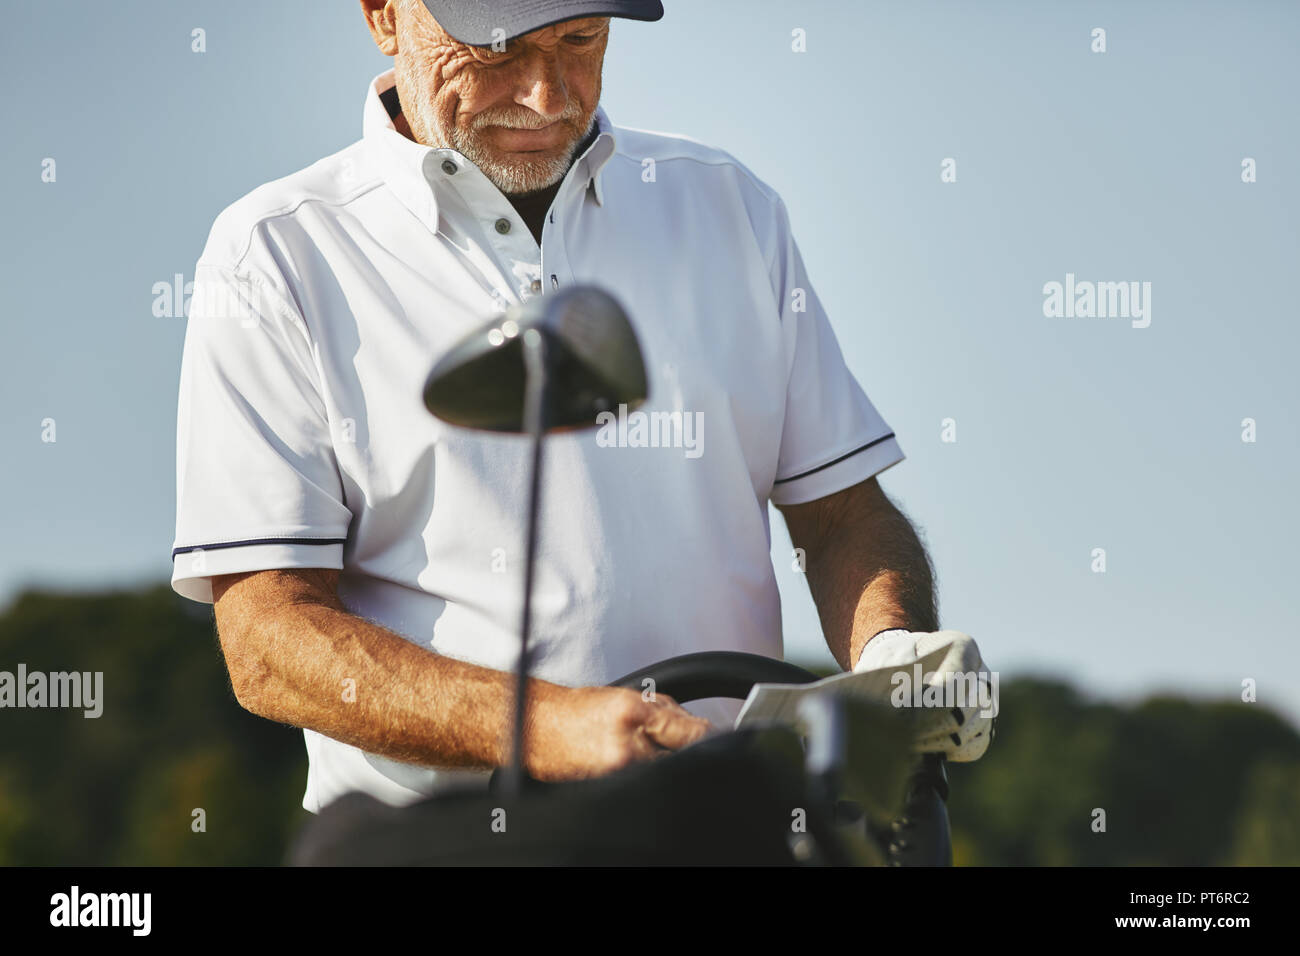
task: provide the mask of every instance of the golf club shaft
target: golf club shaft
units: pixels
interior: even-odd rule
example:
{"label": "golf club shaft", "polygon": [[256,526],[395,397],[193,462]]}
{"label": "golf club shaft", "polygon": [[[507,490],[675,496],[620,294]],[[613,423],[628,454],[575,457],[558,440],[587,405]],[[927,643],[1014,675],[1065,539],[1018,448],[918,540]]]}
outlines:
{"label": "golf club shaft", "polygon": [[524,777],[524,746],[527,688],[530,660],[531,601],[535,569],[538,516],[540,504],[543,450],[548,392],[547,345],[545,336],[534,328],[524,332],[522,346],[526,372],[524,422],[532,443],[532,456],[527,525],[524,588],[521,619],[520,652],[517,666],[511,756],[510,792],[518,794],[522,788]]}

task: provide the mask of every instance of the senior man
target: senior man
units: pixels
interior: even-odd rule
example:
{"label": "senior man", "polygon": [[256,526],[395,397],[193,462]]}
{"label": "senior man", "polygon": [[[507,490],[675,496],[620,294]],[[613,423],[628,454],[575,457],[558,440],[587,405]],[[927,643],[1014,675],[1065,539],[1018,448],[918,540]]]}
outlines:
{"label": "senior man", "polygon": [[238,200],[218,216],[198,264],[182,366],[178,423],[178,512],[172,585],[182,596],[214,603],[219,636],[237,700],[254,714],[303,728],[311,764],[303,806],[313,811],[354,789],[399,806],[431,793],[440,781],[484,774],[507,760],[519,613],[528,446],[522,438],[454,430],[424,412],[420,389],[430,365],[469,330],[506,305],[587,281],[609,289],[628,310],[646,355],[651,409],[703,427],[667,444],[601,440],[594,430],[557,435],[549,446],[532,626],[536,653],[523,761],[542,780],[593,776],[691,744],[736,712],[717,701],[689,705],[601,685],[655,660],[702,649],[735,650],[782,657],[780,606],[769,550],[768,501],[778,505],[807,560],[807,575],[831,651],[844,668],[914,660],[937,625],[929,562],[909,522],[888,500],[873,477],[904,458],[894,435],[849,372],[805,271],[781,198],[731,155],[686,138],[614,126],[598,102],[611,18],[658,20],[658,0],[361,0],[370,33],[395,66],[368,87],[361,141]]}

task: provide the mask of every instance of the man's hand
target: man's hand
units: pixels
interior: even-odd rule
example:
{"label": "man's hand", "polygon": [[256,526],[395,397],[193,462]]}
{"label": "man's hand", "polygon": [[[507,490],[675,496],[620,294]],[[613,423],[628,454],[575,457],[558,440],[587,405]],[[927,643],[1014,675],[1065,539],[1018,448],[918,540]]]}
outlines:
{"label": "man's hand", "polygon": [[651,759],[686,746],[706,736],[714,729],[708,721],[694,716],[665,694],[656,694],[652,700],[645,700],[639,692],[627,688],[589,687],[571,688],[543,685],[542,699],[531,705],[525,752],[526,769],[534,778],[544,780],[576,779],[599,776],[641,760]]}
{"label": "man's hand", "polygon": [[[998,713],[997,675],[987,670],[973,637],[951,630],[922,633],[894,629],[876,635],[867,642],[852,672],[885,671],[905,674],[909,682],[915,678],[914,665],[928,655],[943,652],[940,659],[927,668],[923,678],[944,688],[942,706],[921,709],[914,746],[918,752],[940,752],[956,763],[974,761],[983,755],[992,739],[994,721]],[[960,699],[948,699],[947,689],[961,689]]]}

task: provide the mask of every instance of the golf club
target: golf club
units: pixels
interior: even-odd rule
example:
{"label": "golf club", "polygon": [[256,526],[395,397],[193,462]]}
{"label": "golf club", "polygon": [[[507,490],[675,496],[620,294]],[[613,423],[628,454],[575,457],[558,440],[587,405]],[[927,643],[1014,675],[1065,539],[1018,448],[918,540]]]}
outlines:
{"label": "golf club", "polygon": [[510,309],[453,346],[429,373],[423,393],[426,408],[435,416],[453,425],[499,432],[528,434],[532,442],[524,583],[508,791],[518,793],[524,783],[523,740],[529,660],[529,638],[541,484],[543,439],[548,432],[595,427],[597,414],[623,404],[634,409],[647,399],[646,373],[640,347],[625,311],[611,295],[593,286],[575,286],[551,295],[539,296]]}

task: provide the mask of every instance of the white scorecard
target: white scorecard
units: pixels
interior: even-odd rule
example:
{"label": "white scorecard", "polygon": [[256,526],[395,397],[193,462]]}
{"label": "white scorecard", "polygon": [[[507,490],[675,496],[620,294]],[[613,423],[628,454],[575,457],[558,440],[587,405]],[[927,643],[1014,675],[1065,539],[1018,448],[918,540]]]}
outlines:
{"label": "white scorecard", "polygon": [[799,704],[805,697],[822,694],[848,694],[897,708],[914,708],[916,717],[914,747],[919,752],[941,752],[958,762],[978,759],[988,747],[990,723],[997,713],[996,676],[982,670],[965,672],[956,668],[964,656],[953,641],[934,646],[913,663],[878,668],[857,673],[845,672],[808,684],[755,684],[734,723],[734,729],[777,723],[796,725]]}

